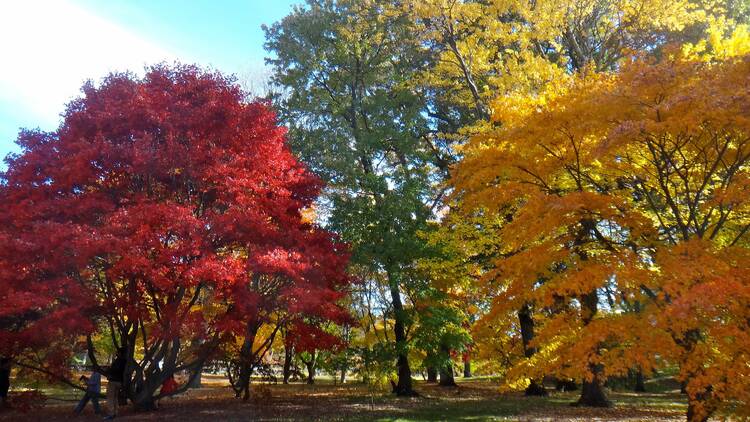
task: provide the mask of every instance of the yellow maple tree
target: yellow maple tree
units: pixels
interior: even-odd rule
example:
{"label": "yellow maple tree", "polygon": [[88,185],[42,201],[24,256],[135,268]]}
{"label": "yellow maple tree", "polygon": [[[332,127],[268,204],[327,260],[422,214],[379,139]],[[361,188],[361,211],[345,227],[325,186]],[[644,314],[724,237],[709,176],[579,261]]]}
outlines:
{"label": "yellow maple tree", "polygon": [[453,180],[467,209],[500,209],[510,206],[517,208],[512,220],[498,232],[504,250],[483,280],[495,300],[480,324],[490,325],[513,318],[518,307],[531,302],[537,309],[538,331],[534,341],[539,352],[513,366],[507,376],[510,384],[549,373],[584,378],[595,393],[605,377],[622,373],[635,364],[647,371],[665,359],[677,363],[689,396],[688,419],[705,421],[717,408],[734,399],[745,412],[749,397],[743,387],[748,371],[750,288],[748,281],[748,163],[750,159],[749,92],[750,57],[747,28],[739,26],[729,38],[722,35],[727,26],[718,21],[711,27],[707,41],[664,50],[659,60],[635,52],[612,73],[585,72],[546,89],[543,95],[501,98],[496,105],[503,127],[472,138]]}

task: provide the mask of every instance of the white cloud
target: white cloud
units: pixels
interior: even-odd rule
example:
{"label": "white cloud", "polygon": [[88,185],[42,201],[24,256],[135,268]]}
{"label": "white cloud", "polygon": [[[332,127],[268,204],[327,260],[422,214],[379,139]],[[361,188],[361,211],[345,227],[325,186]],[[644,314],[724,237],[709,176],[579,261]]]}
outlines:
{"label": "white cloud", "polygon": [[64,105],[79,94],[80,85],[87,79],[97,80],[112,71],[130,70],[140,72],[146,64],[177,60],[177,55],[113,22],[109,21],[65,0],[12,0],[3,2],[0,6],[0,95],[0,101],[39,118],[38,125],[51,130],[57,124]]}

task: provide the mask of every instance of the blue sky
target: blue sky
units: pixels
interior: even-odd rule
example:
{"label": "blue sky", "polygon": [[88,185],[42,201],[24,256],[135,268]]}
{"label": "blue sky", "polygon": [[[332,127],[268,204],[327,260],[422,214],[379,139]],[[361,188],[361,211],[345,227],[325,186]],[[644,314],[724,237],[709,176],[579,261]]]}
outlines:
{"label": "blue sky", "polygon": [[18,150],[14,143],[19,127],[54,130],[60,122],[59,115],[68,101],[78,95],[80,86],[87,79],[98,80],[110,71],[121,70],[141,71],[145,65],[166,60],[200,64],[238,75],[239,79],[252,80],[264,76],[263,58],[268,54],[263,50],[264,35],[260,25],[270,24],[284,17],[303,0],[71,0],[5,0],[0,3],[0,57],[3,63],[0,67],[0,158]]}

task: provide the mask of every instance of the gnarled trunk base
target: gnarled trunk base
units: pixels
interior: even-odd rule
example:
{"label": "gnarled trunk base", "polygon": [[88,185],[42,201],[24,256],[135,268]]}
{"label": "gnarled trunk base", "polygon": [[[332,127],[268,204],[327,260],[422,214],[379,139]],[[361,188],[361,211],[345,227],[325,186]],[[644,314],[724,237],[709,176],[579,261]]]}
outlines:
{"label": "gnarled trunk base", "polygon": [[441,369],[440,374],[439,386],[444,387],[456,387],[457,385],[454,377],[452,365],[448,364],[451,365]]}
{"label": "gnarled trunk base", "polygon": [[391,382],[394,395],[406,397],[413,397],[420,396],[412,388],[411,371],[409,366],[408,359],[405,355],[399,355],[397,363],[398,369],[398,382]]}
{"label": "gnarled trunk base", "polygon": [[574,403],[575,406],[596,407],[611,407],[612,405],[607,396],[602,384],[596,378],[591,381],[584,381],[582,386],[581,395],[578,401]]}

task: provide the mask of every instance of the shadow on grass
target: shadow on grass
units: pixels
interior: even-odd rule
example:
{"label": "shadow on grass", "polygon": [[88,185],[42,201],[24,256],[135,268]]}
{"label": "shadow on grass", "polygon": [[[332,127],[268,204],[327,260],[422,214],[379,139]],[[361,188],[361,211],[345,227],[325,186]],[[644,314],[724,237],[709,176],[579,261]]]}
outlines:
{"label": "shadow on grass", "polygon": [[[283,420],[402,421],[499,421],[518,420],[527,421],[548,420],[683,420],[685,408],[684,397],[669,393],[648,393],[642,394],[615,392],[610,395],[616,407],[609,409],[591,409],[568,406],[577,399],[577,392],[555,393],[545,398],[525,397],[520,393],[499,394],[497,383],[484,380],[461,382],[459,388],[443,388],[418,382],[415,387],[423,396],[415,398],[399,398],[382,391],[375,392],[360,384],[333,385],[325,382],[311,386],[302,384],[281,385],[265,384],[254,386],[254,398],[246,402],[234,398],[230,389],[216,383],[163,402],[158,412],[136,413],[130,408],[124,408],[118,420],[131,421],[242,421],[253,420],[274,421]],[[19,419],[0,416],[0,420],[40,420],[49,421],[68,420],[73,405],[60,406],[48,406],[31,415],[24,415]],[[88,409],[87,414],[76,420],[99,420]]]}

